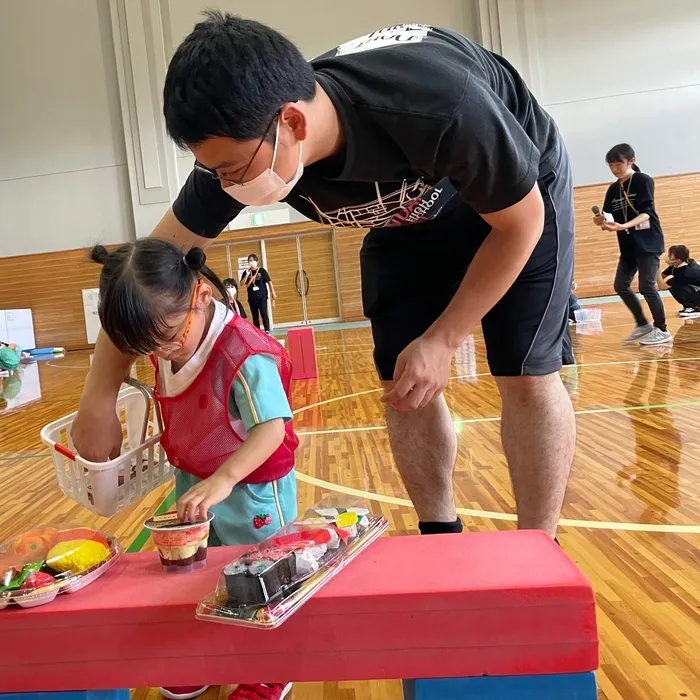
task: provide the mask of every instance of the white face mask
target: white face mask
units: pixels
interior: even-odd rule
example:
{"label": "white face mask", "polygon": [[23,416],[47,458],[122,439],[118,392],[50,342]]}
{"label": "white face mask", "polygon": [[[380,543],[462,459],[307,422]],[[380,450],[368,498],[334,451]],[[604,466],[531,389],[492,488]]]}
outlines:
{"label": "white face mask", "polygon": [[228,293],[231,298],[233,298],[236,296],[237,292],[236,288],[234,287],[228,287],[227,290]]}
{"label": "white face mask", "polygon": [[285,198],[301,178],[303,173],[302,150],[302,143],[299,142],[298,164],[295,174],[289,182],[285,182],[273,169],[277,153],[279,137],[279,119],[276,128],[274,148],[271,166],[254,178],[244,183],[231,185],[222,189],[244,206],[261,206],[276,203]]}
{"label": "white face mask", "polygon": [[256,261],[249,261],[249,265],[252,270],[257,269],[258,265],[258,262]]}

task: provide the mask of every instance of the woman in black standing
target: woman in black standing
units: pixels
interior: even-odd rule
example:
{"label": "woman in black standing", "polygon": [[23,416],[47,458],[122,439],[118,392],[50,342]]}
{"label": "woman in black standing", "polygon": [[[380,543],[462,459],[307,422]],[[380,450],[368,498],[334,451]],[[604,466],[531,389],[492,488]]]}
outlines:
{"label": "woman in black standing", "polygon": [[268,312],[268,285],[272,300],[272,305],[274,309],[277,296],[267,270],[259,266],[259,257],[252,253],[248,258],[249,269],[244,272],[241,277],[241,283],[247,290],[253,325],[258,328],[260,327],[260,317],[262,316],[263,325],[265,332],[270,333],[270,322]]}
{"label": "woman in black standing", "polygon": [[[673,337],[667,330],[665,312],[656,281],[660,264],[659,259],[664,250],[664,239],[658,215],[654,206],[654,180],[636,166],[634,149],[628,144],[617,144],[606,155],[606,161],[617,181],[608,188],[602,213],[594,217],[594,223],[604,230],[617,232],[620,256],[614,283],[615,290],[633,315],[637,325],[634,331],[625,339],[625,343],[636,343],[651,345],[672,343]],[[647,320],[639,300],[631,287],[632,279],[639,273],[639,290],[646,300],[653,318],[653,327]],[[613,221],[609,220],[611,214]]]}

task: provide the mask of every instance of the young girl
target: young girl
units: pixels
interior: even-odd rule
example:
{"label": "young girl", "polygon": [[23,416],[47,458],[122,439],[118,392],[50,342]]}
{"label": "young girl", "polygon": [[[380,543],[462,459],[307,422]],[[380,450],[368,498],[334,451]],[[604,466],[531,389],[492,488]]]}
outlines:
{"label": "young girl", "polygon": [[[634,316],[637,326],[633,332],[625,339],[625,343],[640,343],[644,345],[671,343],[673,339],[667,329],[663,303],[657,289],[656,279],[659,269],[659,258],[664,250],[664,239],[658,215],[654,207],[654,182],[651,177],[641,172],[635,161],[635,152],[629,144],[617,144],[606,155],[606,161],[617,181],[608,188],[602,213],[594,217],[594,223],[604,230],[617,232],[620,256],[614,283],[614,289]],[[639,289],[651,310],[654,326],[649,324],[638,298],[631,288],[631,283],[636,273],[639,273]],[[606,221],[605,213],[611,214],[614,221]]]}
{"label": "young girl", "polygon": [[[262,540],[296,517],[296,486],[293,466],[298,440],[293,431],[289,398],[291,367],[282,346],[231,311],[225,287],[205,263],[205,253],[196,247],[183,256],[180,250],[164,240],[149,238],[121,246],[111,254],[100,245],[94,248],[90,257],[101,264],[99,317],[106,334],[122,353],[151,356],[156,368],[156,393],[165,427],[161,441],[176,472],[177,511],[187,522],[205,518],[208,509],[214,513],[210,545],[251,544]],[[291,683],[240,685],[230,700],[279,700],[289,694]],[[161,688],[162,695],[175,700],[198,697],[207,687]],[[227,304],[212,300],[213,286]]]}
{"label": "young girl", "polygon": [[[232,278],[227,278],[223,280],[223,284],[228,294],[228,298],[231,307],[234,312],[239,314],[242,318],[246,319],[247,315],[243,306],[238,297],[238,292],[239,288],[236,280]],[[225,302],[222,298],[222,302],[225,303]]]}
{"label": "young girl", "polygon": [[674,245],[669,248],[667,259],[668,266],[662,273],[662,278],[674,299],[680,303],[683,308],[678,315],[684,318],[700,318],[700,266],[690,256],[689,249],[684,245]]}

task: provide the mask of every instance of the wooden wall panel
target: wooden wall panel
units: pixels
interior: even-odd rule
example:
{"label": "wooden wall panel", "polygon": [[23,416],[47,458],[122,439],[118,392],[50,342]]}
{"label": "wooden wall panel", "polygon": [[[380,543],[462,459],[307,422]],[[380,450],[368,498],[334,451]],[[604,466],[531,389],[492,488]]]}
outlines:
{"label": "wooden wall panel", "polygon": [[51,253],[0,258],[0,309],[27,308],[32,309],[36,342],[38,347],[61,346],[71,349],[88,347],[83,312],[82,289],[98,287],[101,266],[87,261],[87,252],[81,249]]}
{"label": "wooden wall panel", "polygon": [[[229,277],[229,271],[228,258],[226,246],[212,246],[206,250],[207,259],[206,264],[222,281],[228,277]],[[214,291],[215,298],[218,298],[218,292]]]}
{"label": "wooden wall panel", "polygon": [[303,236],[299,238],[301,252],[302,270],[306,275],[306,279],[300,281],[300,285],[305,289],[308,320],[339,319],[338,289],[333,250],[332,231],[320,234]]}
{"label": "wooden wall panel", "polygon": [[278,297],[273,312],[273,319],[276,324],[289,323],[302,323],[304,318],[299,269],[297,242],[296,237],[266,240],[266,247],[267,269]]}
{"label": "wooden wall panel", "polygon": [[363,241],[367,231],[358,229],[337,229],[334,231],[341,301],[341,317],[346,321],[356,321],[365,319],[362,306],[361,286],[360,263],[359,256]]}

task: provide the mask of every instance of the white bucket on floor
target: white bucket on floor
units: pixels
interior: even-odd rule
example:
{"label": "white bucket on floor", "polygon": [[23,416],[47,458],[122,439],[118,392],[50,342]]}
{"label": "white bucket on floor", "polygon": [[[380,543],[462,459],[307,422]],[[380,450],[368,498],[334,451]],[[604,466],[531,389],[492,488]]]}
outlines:
{"label": "white bucket on floor", "polygon": [[602,309],[599,307],[584,307],[574,311],[575,318],[577,323],[600,322],[602,317]]}

